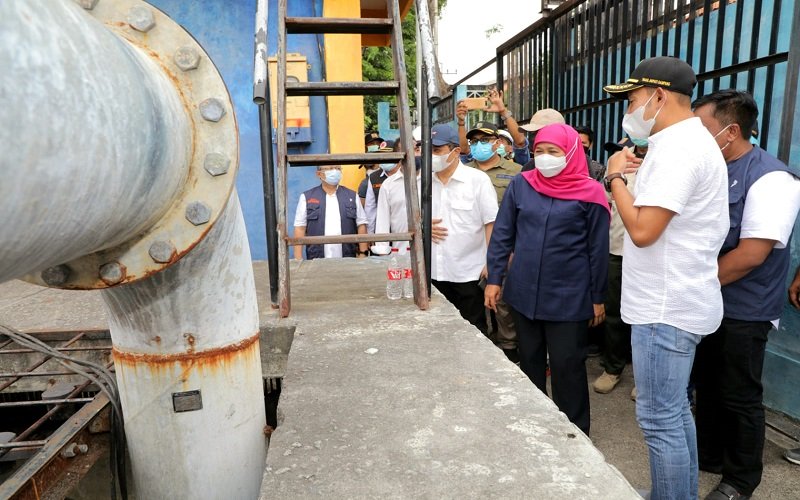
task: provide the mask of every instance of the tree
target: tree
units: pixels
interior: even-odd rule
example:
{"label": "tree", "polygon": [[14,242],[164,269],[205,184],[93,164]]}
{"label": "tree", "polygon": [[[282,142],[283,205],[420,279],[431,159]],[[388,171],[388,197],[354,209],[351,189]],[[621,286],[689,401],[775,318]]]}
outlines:
{"label": "tree", "polygon": [[[415,10],[411,9],[403,21],[402,30],[409,99],[409,109],[413,109],[416,105],[416,87],[417,75],[416,52],[416,19]],[[362,73],[364,81],[386,81],[394,79],[392,52],[390,47],[363,47],[362,52]],[[396,105],[396,96],[364,96],[364,124],[365,130],[377,130],[377,102],[388,100],[392,106]]]}

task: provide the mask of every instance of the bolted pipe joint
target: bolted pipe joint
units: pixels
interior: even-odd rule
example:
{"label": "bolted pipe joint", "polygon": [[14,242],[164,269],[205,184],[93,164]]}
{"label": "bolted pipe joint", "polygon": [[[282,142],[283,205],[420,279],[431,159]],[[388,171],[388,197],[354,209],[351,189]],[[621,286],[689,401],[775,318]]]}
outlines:
{"label": "bolted pipe joint", "polygon": [[132,28],[140,32],[145,33],[151,30],[156,24],[156,22],[151,9],[143,6],[135,6],[128,11],[127,21]]}

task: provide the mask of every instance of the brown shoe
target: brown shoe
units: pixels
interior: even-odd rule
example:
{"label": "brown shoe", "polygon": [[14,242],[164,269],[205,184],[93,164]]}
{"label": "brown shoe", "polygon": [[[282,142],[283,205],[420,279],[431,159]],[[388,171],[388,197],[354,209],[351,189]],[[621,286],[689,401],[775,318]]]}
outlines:
{"label": "brown shoe", "polygon": [[601,394],[606,394],[611,392],[616,386],[620,381],[620,375],[616,375],[610,374],[604,371],[602,375],[597,378],[594,382],[592,386],[594,391]]}

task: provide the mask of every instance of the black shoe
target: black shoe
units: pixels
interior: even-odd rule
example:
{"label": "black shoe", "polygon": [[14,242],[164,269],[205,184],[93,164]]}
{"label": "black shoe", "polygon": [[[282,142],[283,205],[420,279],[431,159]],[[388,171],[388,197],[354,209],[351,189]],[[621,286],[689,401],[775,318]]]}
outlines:
{"label": "black shoe", "polygon": [[595,344],[589,344],[587,348],[587,356],[590,357],[596,357],[600,355],[601,354],[601,350],[599,346]]}
{"label": "black shoe", "polygon": [[518,351],[515,347],[514,349],[502,349],[503,352],[509,360],[513,363],[518,364],[520,360],[519,356]]}
{"label": "black shoe", "polygon": [[717,488],[710,493],[705,498],[705,500],[750,500],[750,496],[740,494],[735,488],[725,483],[720,483]]}

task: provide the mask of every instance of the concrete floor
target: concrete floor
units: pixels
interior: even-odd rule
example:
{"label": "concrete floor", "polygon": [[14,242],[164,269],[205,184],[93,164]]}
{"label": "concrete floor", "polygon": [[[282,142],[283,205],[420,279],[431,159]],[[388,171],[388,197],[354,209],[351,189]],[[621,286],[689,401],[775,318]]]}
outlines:
{"label": "concrete floor", "polygon": [[[635,418],[635,404],[629,397],[634,384],[631,366],[627,365],[624,371],[622,380],[615,390],[608,394],[602,395],[590,390],[591,416],[591,438],[593,443],[605,456],[608,462],[614,465],[636,489],[649,489],[650,477],[646,446]],[[772,440],[767,440],[764,452],[764,470],[761,484],[754,494],[753,499],[800,499],[800,466],[794,465],[782,458],[784,448],[776,444],[777,436]],[[701,499],[719,483],[720,476],[700,471],[699,491]],[[588,360],[587,367],[590,383],[603,372],[598,356]],[[792,446],[792,442],[784,439],[779,442],[784,446]],[[793,446],[800,446],[797,442]]]}

